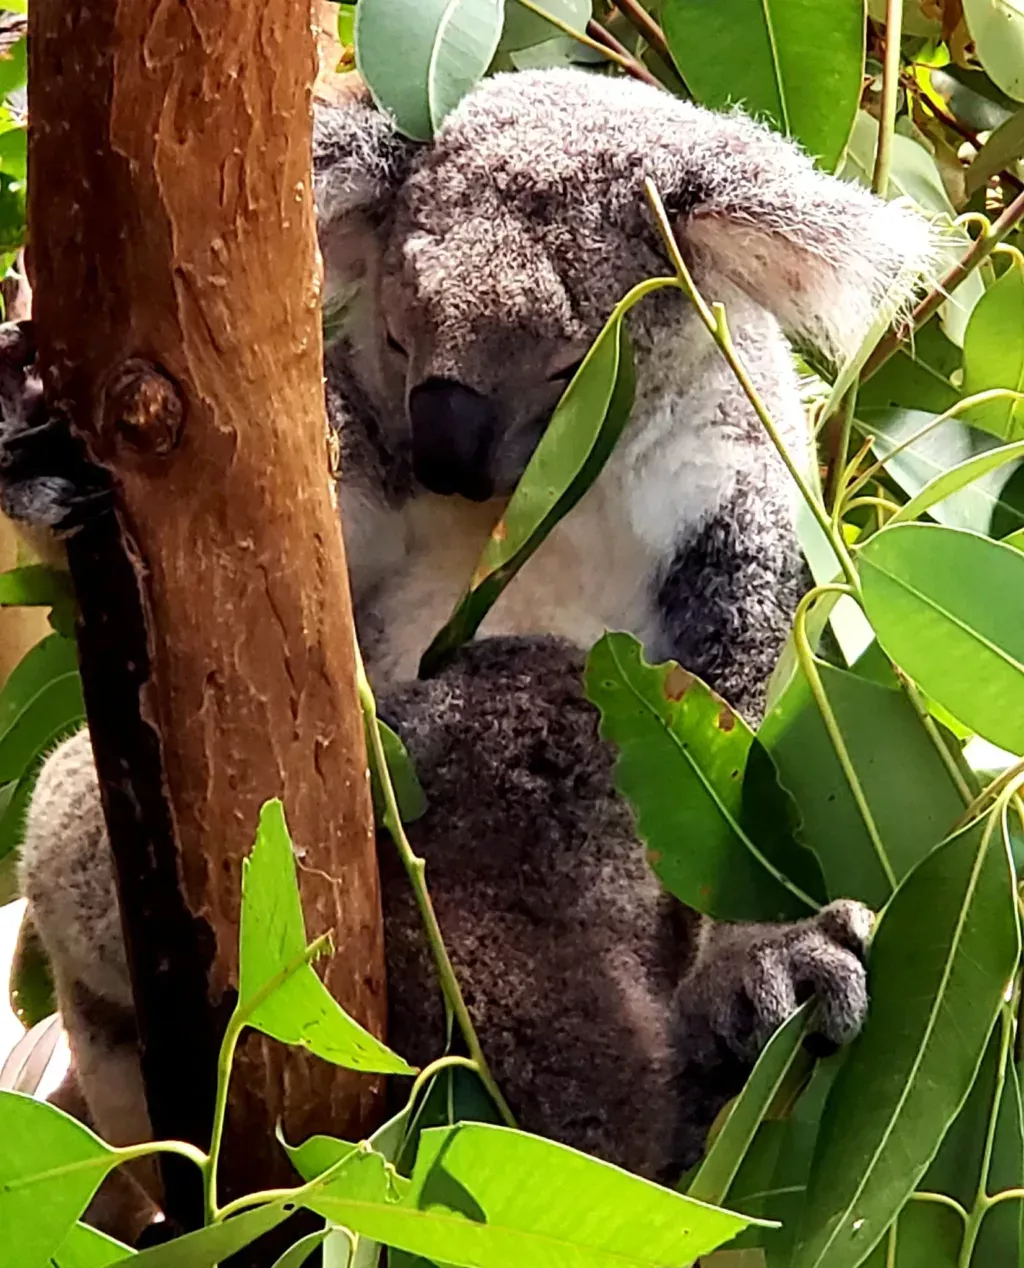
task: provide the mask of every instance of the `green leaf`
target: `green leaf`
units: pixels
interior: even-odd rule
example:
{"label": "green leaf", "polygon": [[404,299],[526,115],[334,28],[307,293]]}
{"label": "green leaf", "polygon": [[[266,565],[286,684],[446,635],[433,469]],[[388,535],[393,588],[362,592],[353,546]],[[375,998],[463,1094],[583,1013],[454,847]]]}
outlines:
{"label": "green leaf", "polygon": [[[399,736],[383,722],[377,719],[384,754],[398,806],[401,821],[405,824],[413,822],[422,817],[427,808],[427,798],[419,781],[413,762]],[[384,820],[384,798],[375,764],[373,747],[368,743],[367,748],[371,777],[371,787],[376,821],[381,824]]]}
{"label": "green leaf", "polygon": [[0,54],[0,96],[4,97],[25,85],[27,78],[27,38],[23,37]]}
{"label": "green leaf", "polygon": [[239,961],[239,995],[237,1007],[247,1024],[286,1043],[305,1047],[324,1060],[358,1070],[411,1075],[412,1068],[350,1017],[332,997],[309,964],[304,962],[307,946],[293,850],[280,800],[274,799],[262,807],[254,849],[243,865]]}
{"label": "green leaf", "polygon": [[1004,169],[1009,168],[1024,155],[1024,110],[1020,110],[1000,125],[984,143],[966,173],[966,187],[969,194],[981,189],[990,179]]}
{"label": "green leaf", "polygon": [[80,1222],[74,1225],[51,1261],[52,1268],[107,1268],[135,1257],[135,1252],[130,1248],[92,1227]]}
{"label": "green leaf", "polygon": [[276,1260],[273,1268],[301,1268],[317,1248],[321,1246],[331,1232],[330,1228],[325,1228],[316,1232],[311,1233],[302,1238],[286,1251]]}
{"label": "green leaf", "polygon": [[380,1242],[441,1263],[478,1268],[522,1268],[523,1264],[544,1264],[546,1268],[620,1268],[689,1263],[741,1232],[752,1220],[692,1200],[554,1142],[493,1125],[461,1124],[423,1132],[411,1185],[393,1173],[379,1155],[364,1152],[352,1160],[335,1181],[303,1199],[320,1215]]}
{"label": "green leaf", "polygon": [[430,677],[453,651],[473,637],[491,607],[514,576],[562,518],[567,515],[599,475],[629,417],[634,399],[635,378],[629,340],[623,319],[628,311],[646,295],[661,288],[679,286],[675,278],[655,278],[637,285],[619,302],[565,391],[499,523],[492,532],[471,582],[448,622],[430,644],[420,663],[420,677]]}
{"label": "green leaf", "polygon": [[818,903],[789,878],[799,877],[816,892],[822,884],[812,857],[793,841],[777,787],[780,812],[755,821],[744,813],[743,780],[753,737],[745,722],[701,682],[672,663],[650,666],[643,660],[640,644],[628,634],[606,634],[592,649],[585,670],[586,695],[601,711],[601,734],[620,750],[615,769],[615,785],[635,808],[652,867],[667,888],[689,906],[722,919],[782,919],[807,915]]}
{"label": "green leaf", "polygon": [[[959,790],[903,691],[815,660],[827,701],[831,706],[889,862],[898,882],[946,836],[964,809]],[[762,723],[757,737],[773,758],[782,784],[794,798],[801,821],[799,837],[820,859],[829,898],[854,897],[878,910],[888,899],[892,890],[805,677],[799,671]]]}
{"label": "green leaf", "polygon": [[11,1010],[25,1028],[29,1029],[58,1010],[50,967],[33,921],[22,921],[11,967],[9,983],[9,995]]}
{"label": "green leaf", "polygon": [[398,129],[415,140],[429,141],[447,114],[482,76],[495,54],[502,29],[504,0],[361,0],[356,7],[354,30],[356,63],[378,106],[394,116]]}
{"label": "green leaf", "polygon": [[963,9],[969,30],[976,47],[976,54],[987,74],[1000,90],[1017,101],[1024,101],[1024,14],[1017,5],[1000,0],[963,0]]}
{"label": "green leaf", "polygon": [[721,1203],[725,1201],[755,1136],[785,1081],[802,1066],[807,1074],[812,1063],[803,1046],[813,1005],[809,1002],[800,1008],[773,1036],[761,1054],[741,1093],[686,1191],[691,1198],[710,1203]]}
{"label": "green leaf", "polygon": [[[559,29],[515,0],[506,0],[504,27],[499,47],[502,52],[519,51],[548,41],[560,33]],[[573,29],[583,33],[592,15],[591,0],[537,0],[535,7],[555,17]]]}
{"label": "green leaf", "polygon": [[889,519],[888,527],[901,522],[911,521],[931,510],[935,505],[984,476],[1024,457],[1024,440],[983,452],[934,477],[906,504]]}
{"label": "green leaf", "polygon": [[850,1049],[829,1096],[819,1134],[792,1268],[855,1268],[881,1238],[921,1178],[971,1088],[1020,950],[1012,867],[997,818],[972,823],[926,858],[905,880],[885,912],[874,936],[869,964],[871,1005],[866,1027]]}
{"label": "green leaf", "polygon": [[43,686],[36,695],[28,699],[0,736],[0,781],[20,780],[37,758],[41,747],[55,734],[71,732],[80,728],[85,720],[85,708],[80,677],[76,669],[52,679]]}
{"label": "green leaf", "polygon": [[749,112],[765,116],[781,131],[796,138],[828,170],[834,170],[846,145],[859,100],[864,53],[865,18],[863,0],[834,0],[826,6],[789,4],[782,0],[664,0],[661,9],[662,23],[674,62],[697,100],[715,109],[741,102]]}
{"label": "green leaf", "polygon": [[1012,753],[1024,753],[1024,555],[1010,547],[966,531],[925,524],[901,524],[874,535],[857,555],[865,608],[885,652],[933,698],[981,737]]}
{"label": "green leaf", "polygon": [[69,717],[55,731],[41,739],[36,750],[28,762],[25,773],[18,781],[12,792],[4,795],[0,809],[0,866],[4,863],[20,845],[23,837],[25,817],[34,787],[44,758],[62,740],[78,729],[84,719]]}
{"label": "green leaf", "polygon": [[857,401],[858,413],[862,416],[873,407],[899,407],[938,415],[950,409],[960,398],[960,393],[950,379],[961,367],[961,350],[944,334],[937,317],[932,319],[915,335],[912,347],[903,346],[874,374],[860,386]]}
{"label": "green leaf", "polygon": [[[989,287],[972,312],[964,337],[964,394],[969,395],[995,388],[1005,388],[1024,393],[1024,266],[1015,258],[1009,269]],[[1024,439],[1024,401],[1009,398],[995,400],[972,406],[966,415],[969,421],[1004,440]]]}
{"label": "green leaf", "polygon": [[90,1131],[68,1115],[46,1103],[18,1093],[0,1092],[0,1214],[3,1257],[12,1268],[45,1263],[57,1252],[107,1174],[118,1164],[118,1155]]}
{"label": "green leaf", "polygon": [[50,634],[29,649],[9,674],[0,691],[0,735],[6,731],[29,703],[48,683],[59,677],[77,671],[77,654],[74,641],[57,634]]}
{"label": "green leaf", "polygon": [[[898,452],[894,452],[936,417],[920,410],[866,408],[858,411],[856,426],[863,435],[874,437],[874,452],[884,462],[886,473],[912,498],[951,468],[999,447],[996,438],[956,418],[946,419]],[[970,529],[982,533],[994,533],[996,524],[1024,526],[1024,516],[1006,497],[1009,481],[1003,472],[993,471],[933,505],[929,512],[934,519],[950,527]]]}
{"label": "green leaf", "polygon": [[46,565],[34,564],[20,567],[0,573],[0,606],[55,606],[70,601],[73,596],[69,574],[63,570]]}
{"label": "green leaf", "polygon": [[294,1203],[282,1200],[241,1213],[224,1222],[206,1227],[141,1252],[122,1262],[129,1268],[216,1268],[224,1261],[282,1223],[294,1213],[296,1207]]}
{"label": "green leaf", "polygon": [[337,31],[338,39],[343,49],[352,46],[354,42],[354,27],[356,12],[356,5],[348,3],[338,3]]}

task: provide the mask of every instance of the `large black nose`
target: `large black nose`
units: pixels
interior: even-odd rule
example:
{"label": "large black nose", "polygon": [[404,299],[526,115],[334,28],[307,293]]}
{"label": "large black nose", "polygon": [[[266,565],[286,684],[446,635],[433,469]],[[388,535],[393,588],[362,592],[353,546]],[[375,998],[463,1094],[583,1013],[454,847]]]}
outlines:
{"label": "large black nose", "polygon": [[490,399],[457,382],[440,378],[431,378],[414,388],[409,399],[414,474],[419,482],[432,491],[444,495],[458,494],[474,501],[484,501],[494,495],[494,483],[490,467],[498,430],[497,409]]}

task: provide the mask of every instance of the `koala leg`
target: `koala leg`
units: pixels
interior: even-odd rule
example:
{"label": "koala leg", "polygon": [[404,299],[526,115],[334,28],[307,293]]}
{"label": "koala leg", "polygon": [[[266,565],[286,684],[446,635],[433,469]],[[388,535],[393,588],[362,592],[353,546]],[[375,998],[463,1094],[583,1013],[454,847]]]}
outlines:
{"label": "koala leg", "polygon": [[691,1119],[709,1124],[723,1104],[741,1089],[746,1073],[776,1029],[807,999],[816,998],[815,1026],[810,1045],[817,1055],[824,1055],[857,1037],[868,1008],[866,950],[874,919],[869,909],[856,902],[843,900],[834,902],[807,920],[779,925],[704,922],[696,958],[678,987],[676,996],[678,1047],[683,1075],[684,1096],[692,1096],[698,1088],[706,1103],[691,1107]]}
{"label": "koala leg", "polygon": [[0,324],[0,509],[11,518],[32,527],[67,534],[111,501],[111,484],[105,472],[88,460],[83,443],[74,435],[65,416],[50,412],[43,398],[43,386],[36,368],[36,349],[32,322]]}

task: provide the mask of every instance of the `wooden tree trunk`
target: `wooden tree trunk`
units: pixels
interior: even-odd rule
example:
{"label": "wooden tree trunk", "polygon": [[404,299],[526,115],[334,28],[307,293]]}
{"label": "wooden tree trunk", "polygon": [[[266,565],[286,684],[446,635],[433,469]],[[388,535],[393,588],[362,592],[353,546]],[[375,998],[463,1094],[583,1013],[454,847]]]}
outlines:
{"label": "wooden tree trunk", "polygon": [[[310,187],[311,88],[316,68],[308,4],[300,0],[94,0],[33,0],[30,19],[30,264],[47,399],[68,412],[94,458],[114,473],[117,507],[71,539],[69,558],[82,612],[80,652],[89,718],[117,869],[142,1037],[144,1070],[154,1132],[207,1144],[216,1050],[234,995],[241,859],[252,842],[260,803],[281,795],[299,854],[309,935],[333,929],[336,950],[326,969],[327,986],[352,1014],[380,1034],[385,1014],[381,923],[364,744],[355,686],[354,643],[343,549],[326,459],[318,264]],[[381,1081],[354,1076],[251,1034],[239,1054],[230,1106],[222,1198],[289,1177],[272,1130],[279,1115],[293,1141],[317,1129],[351,1136],[364,1130],[378,1103]],[[194,1223],[196,1189],[173,1167],[165,1175],[172,1214]]]}

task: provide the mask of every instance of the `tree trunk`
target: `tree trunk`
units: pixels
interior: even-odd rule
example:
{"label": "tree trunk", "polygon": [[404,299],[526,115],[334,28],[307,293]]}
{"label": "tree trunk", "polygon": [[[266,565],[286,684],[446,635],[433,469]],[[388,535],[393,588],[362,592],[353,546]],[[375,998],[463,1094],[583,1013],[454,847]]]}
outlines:
{"label": "tree trunk", "polygon": [[[33,0],[30,17],[30,229],[35,318],[48,400],[68,413],[94,458],[114,474],[116,506],[70,540],[69,559],[82,613],[79,644],[88,713],[115,858],[141,1030],[144,1072],[154,1132],[207,1145],[216,1050],[235,993],[241,860],[251,844],[261,802],[280,795],[300,854],[302,893],[310,936],[333,929],[336,949],[326,969],[326,983],[345,1008],[379,1034],[385,1017],[381,922],[363,734],[356,693],[350,598],[326,451],[317,257],[310,185],[311,87],[317,67],[309,10],[302,0],[94,0]],[[272,1130],[280,1115],[292,1141],[315,1130],[358,1135],[378,1105],[380,1080],[354,1076],[250,1033],[238,1057],[230,1105],[222,1198],[289,1177]],[[166,1170],[170,1213],[194,1224],[197,1192],[190,1173]]]}

